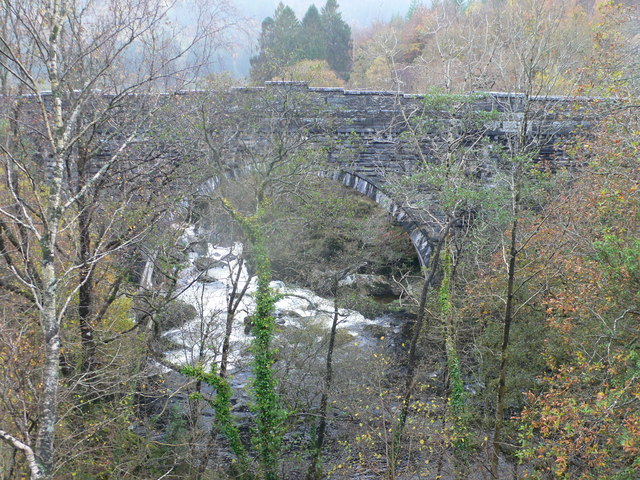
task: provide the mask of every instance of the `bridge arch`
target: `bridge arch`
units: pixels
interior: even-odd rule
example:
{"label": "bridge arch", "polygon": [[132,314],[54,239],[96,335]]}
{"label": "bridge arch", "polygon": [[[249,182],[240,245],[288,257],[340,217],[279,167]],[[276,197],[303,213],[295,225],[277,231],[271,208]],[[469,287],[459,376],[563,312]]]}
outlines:
{"label": "bridge arch", "polygon": [[[355,172],[341,169],[330,171],[319,171],[318,176],[342,183],[345,186],[353,189],[369,198],[386,210],[408,234],[422,266],[427,265],[432,251],[431,237],[427,229],[405,208],[392,199],[385,191],[368,178]],[[212,193],[222,182],[238,180],[251,173],[251,167],[246,167],[233,170],[211,178],[202,185],[203,192]]]}
{"label": "bridge arch", "polygon": [[340,182],[344,185],[353,189],[366,196],[385,209],[401,226],[409,235],[422,266],[427,266],[432,249],[430,239],[428,232],[420,222],[406,209],[395,201],[382,189],[365,177],[354,172],[345,170],[340,170],[332,172],[325,172],[323,176]]}

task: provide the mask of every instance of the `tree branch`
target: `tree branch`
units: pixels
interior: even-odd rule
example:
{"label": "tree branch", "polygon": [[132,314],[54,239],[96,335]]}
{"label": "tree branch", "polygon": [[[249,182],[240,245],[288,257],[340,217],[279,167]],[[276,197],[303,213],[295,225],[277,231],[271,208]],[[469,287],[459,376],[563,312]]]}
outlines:
{"label": "tree branch", "polygon": [[0,438],[2,439],[14,448],[23,452],[27,460],[31,473],[31,480],[37,480],[45,477],[44,476],[36,459],[33,449],[28,445],[3,430],[0,429]]}

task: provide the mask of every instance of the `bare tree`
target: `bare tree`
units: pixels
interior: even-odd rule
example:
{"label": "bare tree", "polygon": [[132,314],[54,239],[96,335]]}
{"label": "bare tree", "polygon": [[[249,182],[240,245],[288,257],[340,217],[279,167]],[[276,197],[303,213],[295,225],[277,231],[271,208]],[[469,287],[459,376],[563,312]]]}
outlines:
{"label": "bare tree", "polygon": [[[14,128],[3,132],[0,147],[3,179],[0,225],[4,244],[2,258],[13,279],[8,280],[37,310],[42,333],[41,346],[44,353],[36,435],[29,445],[7,433],[2,438],[28,456],[32,478],[48,478],[55,472],[62,329],[77,295],[81,293],[80,318],[87,370],[92,369],[92,357],[95,346],[88,318],[91,277],[104,259],[142,238],[158,215],[149,211],[139,226],[129,224],[125,233],[113,234],[131,203],[139,199],[142,172],[154,174],[145,177],[160,184],[169,176],[159,166],[160,155],[146,152],[140,147],[163,103],[160,90],[186,88],[208,64],[208,55],[229,24],[224,1],[199,6],[191,28],[183,28],[173,22],[172,11],[178,4],[145,0],[136,2],[113,0],[108,2],[55,0],[50,2],[6,0],[0,6],[5,25],[0,33],[0,64],[5,92],[26,95],[3,98],[2,115]],[[107,205],[110,196],[95,196],[97,189],[109,187],[110,191],[127,190],[110,209],[98,210],[92,200]],[[98,231],[108,232],[87,243],[91,215],[108,212],[109,219],[102,217]],[[139,158],[154,159],[141,167],[134,162]],[[75,242],[79,241],[79,255],[74,254]]]}
{"label": "bare tree", "polygon": [[[564,21],[570,5],[549,0],[544,2],[525,1],[497,15],[496,20],[500,28],[499,39],[511,55],[502,57],[501,66],[502,81],[510,90],[521,93],[520,101],[503,108],[511,118],[513,127],[505,136],[506,149],[504,157],[504,182],[507,201],[504,209],[509,213],[508,240],[503,247],[504,255],[506,288],[503,297],[504,307],[494,426],[490,470],[492,478],[499,478],[499,464],[504,418],[507,374],[512,325],[523,304],[516,303],[515,295],[531,278],[520,278],[520,253],[536,234],[548,214],[542,215],[532,232],[523,233],[521,223],[527,212],[526,203],[532,201],[531,191],[536,191],[535,203],[544,202],[544,192],[539,186],[540,176],[530,174],[536,170],[532,162],[549,143],[556,131],[541,126],[556,109],[562,111],[563,107],[559,102],[555,105],[549,96],[560,88],[562,82],[566,81],[564,73],[574,65],[585,45],[577,31],[567,31]],[[572,85],[565,85],[562,89],[571,90]]]}

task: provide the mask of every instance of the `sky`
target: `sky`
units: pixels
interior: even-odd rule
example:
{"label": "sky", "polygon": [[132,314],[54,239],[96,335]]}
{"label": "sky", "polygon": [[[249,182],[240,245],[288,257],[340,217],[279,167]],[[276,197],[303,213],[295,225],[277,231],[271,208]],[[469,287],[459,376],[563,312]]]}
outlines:
{"label": "sky", "polygon": [[[377,20],[389,20],[394,14],[406,15],[412,0],[338,0],[343,19],[353,27],[365,26]],[[255,18],[259,23],[266,17],[273,14],[280,0],[232,0],[242,15]],[[319,11],[327,0],[283,0],[284,4],[290,6],[295,12],[299,19],[303,17],[309,6],[314,2]]]}

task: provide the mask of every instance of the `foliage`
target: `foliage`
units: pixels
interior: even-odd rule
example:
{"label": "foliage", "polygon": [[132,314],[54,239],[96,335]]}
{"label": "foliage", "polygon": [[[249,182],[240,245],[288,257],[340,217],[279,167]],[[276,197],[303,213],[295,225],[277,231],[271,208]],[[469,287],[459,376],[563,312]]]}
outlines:
{"label": "foliage", "polygon": [[[105,454],[88,471],[100,478],[113,467],[114,445],[108,445],[109,438],[124,437],[133,418],[127,412],[137,384],[148,375],[140,364],[146,353],[135,333],[148,317],[131,313],[150,281],[138,283],[136,266],[144,254],[143,241],[152,238],[158,225],[170,232],[168,210],[177,215],[176,203],[185,198],[183,179],[193,173],[187,161],[177,166],[176,158],[190,158],[175,134],[183,104],[179,101],[168,107],[158,91],[183,87],[196,76],[211,45],[219,41],[227,26],[222,11],[213,12],[221,3],[212,1],[193,10],[204,20],[181,34],[171,20],[173,6],[160,2],[103,2],[98,9],[94,4],[57,1],[44,5],[36,1],[5,1],[0,4],[0,59],[3,126],[0,130],[0,174],[3,178],[0,194],[0,255],[3,267],[1,290],[20,296],[20,320],[40,325],[29,344],[43,362],[29,388],[15,393],[24,398],[22,417],[28,414],[29,421],[11,425],[13,433],[2,438],[27,460],[32,479],[51,478],[85,453],[89,459],[103,441]],[[37,412],[30,411],[32,394],[37,398]]]}
{"label": "foliage", "polygon": [[[247,452],[242,442],[239,429],[237,423],[233,418],[231,412],[231,404],[232,390],[227,380],[216,374],[213,365],[210,372],[205,372],[202,367],[186,366],[180,371],[184,375],[194,378],[207,384],[215,389],[216,393],[214,400],[206,399],[214,410],[215,416],[216,426],[227,441],[238,462],[239,478],[249,478],[250,462]],[[196,393],[194,398],[200,399],[204,398],[202,394]]]}
{"label": "foliage", "polygon": [[[502,2],[476,0],[467,2],[447,1],[431,2],[413,2],[406,17],[378,23],[358,35],[354,50],[354,71],[352,77],[357,87],[377,89],[393,87],[402,91],[422,93],[435,86],[450,92],[487,91],[514,91],[523,92],[527,77],[534,80],[534,89],[540,94],[566,94],[591,91],[610,95],[612,90],[623,91],[632,83],[637,83],[637,77],[630,71],[637,66],[633,25],[637,23],[637,11],[625,1],[599,2],[595,1],[561,0]],[[523,67],[528,62],[537,63],[533,68]]]}
{"label": "foliage", "polygon": [[629,149],[629,133],[638,129],[637,111],[607,118],[595,138],[581,146],[581,153],[596,154],[589,169],[575,185],[579,200],[568,207],[558,206],[557,226],[564,225],[562,234],[571,239],[556,257],[560,267],[559,284],[544,297],[547,337],[548,341],[545,356],[550,373],[541,376],[543,391],[529,393],[527,406],[521,414],[522,459],[535,465],[535,474],[541,478],[635,478],[640,470],[637,459],[640,436],[638,412],[639,366],[633,331],[637,329],[640,280],[638,276],[638,165]]}
{"label": "foliage", "polygon": [[591,480],[606,478],[622,480],[636,478],[640,472],[640,418],[637,399],[640,394],[640,365],[638,353],[634,350],[629,351],[619,350],[606,363],[592,361],[579,354],[569,364],[558,368],[554,374],[543,378],[545,393],[536,396],[530,393],[528,406],[522,413],[523,426],[520,434],[524,445],[520,453],[521,458],[531,462],[537,467],[533,478],[547,478]]}
{"label": "foliage", "polygon": [[345,85],[344,81],[336,75],[334,71],[330,69],[326,60],[302,60],[294,64],[285,68],[275,77],[271,80],[303,81],[307,83],[312,87],[341,87]]}
{"label": "foliage", "polygon": [[[322,294],[331,295],[332,275],[344,273],[349,265],[353,265],[353,273],[375,273],[399,278],[402,273],[415,267],[417,261],[414,249],[406,233],[389,218],[388,214],[367,198],[362,195],[326,179],[308,178],[305,183],[306,189],[303,196],[291,196],[271,206],[269,216],[270,224],[267,230],[267,242],[274,271],[278,278],[290,280],[300,285],[310,287]],[[365,304],[366,299],[360,298],[354,302],[348,301],[353,309],[355,303]]]}

